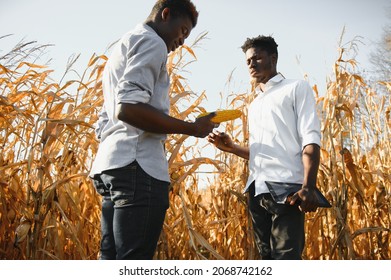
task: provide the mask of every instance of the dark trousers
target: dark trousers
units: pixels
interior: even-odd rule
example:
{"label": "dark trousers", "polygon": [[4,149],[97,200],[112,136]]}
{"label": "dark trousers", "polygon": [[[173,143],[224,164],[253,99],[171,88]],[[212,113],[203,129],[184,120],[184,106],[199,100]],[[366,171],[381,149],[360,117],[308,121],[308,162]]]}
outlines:
{"label": "dark trousers", "polygon": [[273,199],[270,194],[261,194],[255,197],[255,185],[253,182],[249,188],[249,208],[253,224],[254,236],[256,244],[262,259],[280,259],[295,260],[300,259],[304,248],[305,235],[304,228],[304,213],[300,211],[298,207],[294,206],[276,203]]}
{"label": "dark trousers", "polygon": [[104,260],[109,259],[152,259],[154,255],[165,217],[166,211],[169,205],[168,194],[168,189],[169,183],[155,179],[144,172],[136,161],[129,165],[121,168],[105,171],[102,174],[94,176],[93,181],[96,189],[102,196],[101,237],[100,259]]}

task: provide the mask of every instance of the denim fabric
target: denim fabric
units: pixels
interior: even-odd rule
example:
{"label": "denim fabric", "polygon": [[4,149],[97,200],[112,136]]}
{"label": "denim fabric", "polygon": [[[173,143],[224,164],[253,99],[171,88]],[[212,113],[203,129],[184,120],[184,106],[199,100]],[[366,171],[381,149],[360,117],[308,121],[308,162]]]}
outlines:
{"label": "denim fabric", "polygon": [[300,259],[304,248],[305,235],[304,228],[304,213],[300,211],[298,207],[294,206],[276,203],[270,194],[271,193],[261,194],[254,198],[255,188],[253,183],[249,189],[249,208],[252,219],[254,231],[254,236],[256,244],[262,259],[277,259],[296,260]]}
{"label": "denim fabric", "polygon": [[93,181],[97,192],[102,195],[101,238],[100,259],[152,259],[155,251],[162,228],[166,212],[169,205],[168,194],[168,189],[169,183],[158,180],[150,176],[139,166],[137,162],[134,162],[129,165],[121,168],[105,171],[102,174],[94,176]]}

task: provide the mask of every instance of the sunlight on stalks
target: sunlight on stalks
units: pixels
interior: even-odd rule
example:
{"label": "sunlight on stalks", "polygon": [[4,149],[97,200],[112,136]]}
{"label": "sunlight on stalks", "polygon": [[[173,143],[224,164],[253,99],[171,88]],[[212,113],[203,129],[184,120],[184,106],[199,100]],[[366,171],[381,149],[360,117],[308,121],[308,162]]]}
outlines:
{"label": "sunlight on stalks", "polygon": [[[0,140],[1,144],[0,167],[1,189],[0,198],[1,208],[0,212],[1,220],[0,231],[1,257],[9,259],[95,259],[98,251],[99,229],[97,222],[100,216],[98,199],[87,177],[92,157],[96,151],[97,145],[93,133],[93,125],[96,121],[97,109],[102,104],[100,79],[103,63],[107,58],[92,56],[89,67],[80,81],[69,81],[62,85],[54,83],[50,78],[51,71],[46,66],[29,63],[30,49],[22,57],[27,60],[19,62],[18,58],[28,44],[24,44],[3,57],[6,63],[13,61],[9,66],[2,64],[0,71],[1,110],[0,115]],[[76,87],[76,92],[70,90]],[[31,49],[38,50],[39,46]]]}
{"label": "sunlight on stalks", "polygon": [[334,66],[335,81],[330,81],[328,85],[326,95],[318,99],[319,108],[322,119],[322,139],[321,162],[318,181],[318,187],[325,193],[332,202],[333,206],[331,210],[322,209],[315,214],[308,215],[307,224],[307,242],[306,257],[310,259],[390,259],[390,192],[391,188],[390,179],[390,159],[386,155],[390,153],[390,122],[385,120],[387,109],[385,104],[390,104],[390,97],[378,95],[364,82],[363,78],[353,73],[356,67],[356,62],[351,59],[344,59],[347,49],[341,48],[339,57]]}

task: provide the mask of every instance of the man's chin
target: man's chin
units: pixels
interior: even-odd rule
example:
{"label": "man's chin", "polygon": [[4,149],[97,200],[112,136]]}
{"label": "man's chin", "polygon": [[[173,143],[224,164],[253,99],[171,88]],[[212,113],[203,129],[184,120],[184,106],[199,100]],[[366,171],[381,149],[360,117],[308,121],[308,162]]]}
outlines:
{"label": "man's chin", "polygon": [[251,81],[253,84],[258,84],[263,82],[261,78],[259,77],[253,77],[252,76]]}
{"label": "man's chin", "polygon": [[262,82],[262,78],[258,76],[252,76],[251,79],[252,82],[255,83],[261,83]]}

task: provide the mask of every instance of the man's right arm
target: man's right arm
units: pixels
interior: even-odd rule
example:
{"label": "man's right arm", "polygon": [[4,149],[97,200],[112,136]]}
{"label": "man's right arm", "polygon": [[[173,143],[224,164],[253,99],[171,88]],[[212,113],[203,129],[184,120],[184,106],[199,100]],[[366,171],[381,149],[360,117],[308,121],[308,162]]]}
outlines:
{"label": "man's right arm", "polygon": [[158,110],[149,104],[141,103],[132,104],[128,103],[121,103],[118,105],[117,118],[120,120],[139,129],[153,133],[168,134],[183,134],[198,137],[205,137],[215,128],[215,124],[209,120],[215,115],[212,114],[201,118],[197,118],[194,123],[184,121],[172,117]]}
{"label": "man's right arm", "polygon": [[210,133],[208,137],[208,141],[222,151],[232,153],[238,156],[247,160],[249,159],[249,148],[238,145],[234,143],[230,137],[226,133],[220,132],[212,132],[214,133]]}

